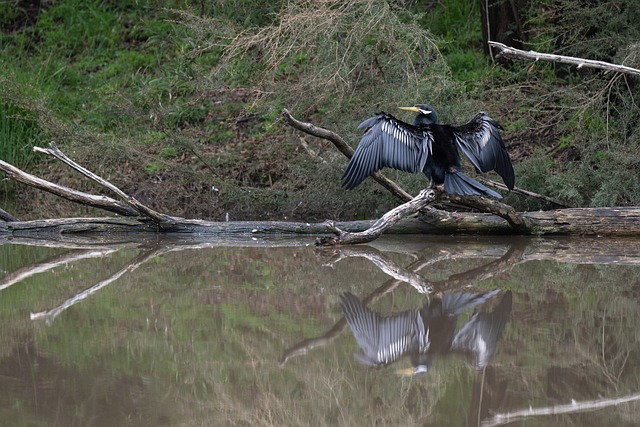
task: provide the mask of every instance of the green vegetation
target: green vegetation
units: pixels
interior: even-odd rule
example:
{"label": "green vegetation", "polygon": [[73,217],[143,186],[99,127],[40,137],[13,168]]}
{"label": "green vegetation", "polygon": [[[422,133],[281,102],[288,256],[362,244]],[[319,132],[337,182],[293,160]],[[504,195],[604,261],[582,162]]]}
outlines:
{"label": "green vegetation", "polygon": [[[362,119],[379,110],[393,111],[396,105],[427,101],[437,109],[443,122],[462,123],[478,110],[487,110],[505,126],[505,139],[516,164],[517,185],[579,206],[640,205],[640,188],[637,184],[640,109],[636,95],[638,79],[550,63],[493,63],[483,54],[479,3],[449,0],[438,2],[337,1],[257,2],[247,0],[223,3],[182,0],[108,2],[99,0],[59,0],[33,8],[23,1],[0,5],[0,86],[0,158],[46,178],[62,178],[65,185],[83,187],[59,165],[34,158],[28,147],[54,140],[73,158],[159,210],[185,216],[221,219],[228,213],[232,219],[343,219],[376,216],[396,202],[374,184],[368,183],[348,194],[339,189],[339,178],[347,161],[325,142],[302,137],[282,123],[279,113],[284,106],[298,117],[336,131],[355,144],[360,134],[355,128]],[[555,2],[518,2],[524,41],[531,49],[640,66],[639,12],[631,0],[611,4],[581,0],[563,0]],[[59,215],[69,204],[46,203],[48,197],[21,186],[0,186],[6,204],[14,197],[30,201],[15,213],[22,218]],[[413,193],[426,184],[422,177],[389,171],[389,176]],[[546,208],[538,203],[512,195],[505,200],[520,209]]]}

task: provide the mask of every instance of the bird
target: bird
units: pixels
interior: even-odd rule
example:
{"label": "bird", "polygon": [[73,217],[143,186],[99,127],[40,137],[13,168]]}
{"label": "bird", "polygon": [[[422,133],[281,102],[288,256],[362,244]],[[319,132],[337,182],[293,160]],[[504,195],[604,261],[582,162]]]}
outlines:
{"label": "bird", "polygon": [[493,316],[474,316],[456,335],[457,320],[460,314],[483,303],[499,294],[500,289],[487,292],[453,292],[429,300],[422,308],[410,310],[386,317],[381,316],[368,308],[353,294],[346,292],[340,295],[342,311],[362,353],[354,353],[355,359],[362,364],[377,368],[387,367],[408,354],[413,367],[410,372],[413,375],[427,372],[431,367],[434,356],[440,356],[455,352],[466,354],[477,352],[475,342],[484,342],[484,350],[476,359],[485,365],[492,355],[511,308],[509,295],[508,310],[504,309]]}
{"label": "bird", "polygon": [[468,123],[458,126],[437,124],[437,113],[427,104],[418,104],[412,107],[398,107],[401,109],[417,113],[412,124],[406,123],[387,113],[381,112],[363,121],[357,128],[365,131],[342,177],[342,186],[349,191],[356,187],[371,174],[385,167],[413,173],[422,172],[430,179],[429,188],[435,187],[450,194],[491,196],[499,199],[503,196],[463,173],[460,152],[462,152],[479,174],[494,170],[500,175],[509,190],[513,190],[515,183],[515,175],[511,161],[500,134],[502,127],[485,112],[478,112]]}

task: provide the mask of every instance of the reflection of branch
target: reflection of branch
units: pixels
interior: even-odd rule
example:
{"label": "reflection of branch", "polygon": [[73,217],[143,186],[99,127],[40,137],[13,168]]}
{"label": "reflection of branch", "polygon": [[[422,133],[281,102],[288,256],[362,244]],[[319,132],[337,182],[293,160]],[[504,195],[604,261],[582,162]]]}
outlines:
{"label": "reflection of branch", "polygon": [[570,414],[597,410],[609,407],[640,400],[640,392],[636,392],[625,396],[609,399],[602,399],[578,402],[574,401],[568,404],[536,408],[532,408],[501,414],[496,414],[493,418],[486,420],[482,423],[482,427],[491,427],[510,423],[536,416]]}
{"label": "reflection of branch", "polygon": [[171,249],[163,248],[145,251],[123,268],[106,279],[99,282],[93,286],[77,294],[63,303],[59,306],[46,311],[35,313],[31,313],[31,321],[42,318],[46,319],[47,324],[51,324],[60,313],[79,302],[102,289],[125,274],[133,271],[150,259],[169,251]]}
{"label": "reflection of branch", "polygon": [[452,275],[449,278],[442,281],[432,282],[433,286],[438,289],[445,287],[454,289],[464,285],[468,285],[492,277],[517,263],[522,261],[526,245],[523,241],[513,245],[502,257],[479,267],[460,273]]}
{"label": "reflection of branch", "polygon": [[79,252],[75,251],[54,256],[34,265],[22,268],[6,275],[0,281],[0,291],[9,287],[16,283],[20,282],[36,274],[50,270],[58,266],[70,263],[81,259],[102,257],[116,251],[118,249],[101,249],[99,250],[92,250]]}
{"label": "reflection of branch", "polygon": [[[422,269],[442,259],[418,259],[405,268],[399,267],[380,252],[369,247],[341,247],[341,252],[330,260],[329,265],[347,257],[363,257],[368,259],[388,274],[394,277],[362,300],[362,304],[366,306],[377,301],[383,296],[392,291],[402,283],[408,283],[418,290],[445,287],[451,288],[456,286],[469,285],[475,282],[492,276],[521,260],[526,245],[524,243],[512,246],[502,257],[483,266],[452,276],[447,280],[436,282],[430,282],[416,273]],[[346,320],[342,317],[328,332],[316,338],[307,339],[286,350],[281,359],[281,365],[293,357],[306,354],[311,350],[326,345],[339,335],[346,324]]]}
{"label": "reflection of branch", "polygon": [[[281,365],[285,363],[290,359],[294,357],[307,354],[310,350],[324,346],[328,344],[341,333],[347,323],[344,317],[341,317],[328,332],[318,337],[304,340],[286,350],[280,360]],[[375,290],[361,301],[364,306],[377,302],[379,299],[399,286],[403,281],[390,278],[387,282]],[[431,260],[423,260],[421,259],[414,262],[405,268],[405,270],[416,272],[431,264]]]}
{"label": "reflection of branch", "polygon": [[332,258],[327,264],[331,265],[336,263],[345,258],[354,257],[361,257],[366,258],[388,275],[399,281],[405,282],[416,289],[419,292],[424,294],[429,293],[432,289],[431,283],[411,270],[399,266],[382,252],[377,249],[370,247],[342,247],[337,255]]}

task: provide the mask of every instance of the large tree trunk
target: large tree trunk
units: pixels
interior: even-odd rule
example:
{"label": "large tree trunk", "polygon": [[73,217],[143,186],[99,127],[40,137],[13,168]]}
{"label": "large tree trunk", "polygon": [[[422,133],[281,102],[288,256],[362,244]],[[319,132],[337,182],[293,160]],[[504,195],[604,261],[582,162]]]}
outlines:
{"label": "large tree trunk", "polygon": [[496,41],[520,49],[524,47],[525,36],[522,23],[524,21],[527,4],[527,0],[480,0],[481,19],[482,25],[483,46],[485,53],[493,57],[489,41]]}

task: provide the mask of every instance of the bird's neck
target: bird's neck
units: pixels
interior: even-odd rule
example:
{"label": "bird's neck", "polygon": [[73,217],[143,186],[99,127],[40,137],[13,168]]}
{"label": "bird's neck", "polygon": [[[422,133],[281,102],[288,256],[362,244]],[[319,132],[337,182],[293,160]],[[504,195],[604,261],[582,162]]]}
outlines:
{"label": "bird's neck", "polygon": [[423,126],[435,124],[437,120],[437,115],[436,117],[435,113],[432,113],[428,115],[419,114],[415,117],[414,121],[414,125],[417,126]]}

